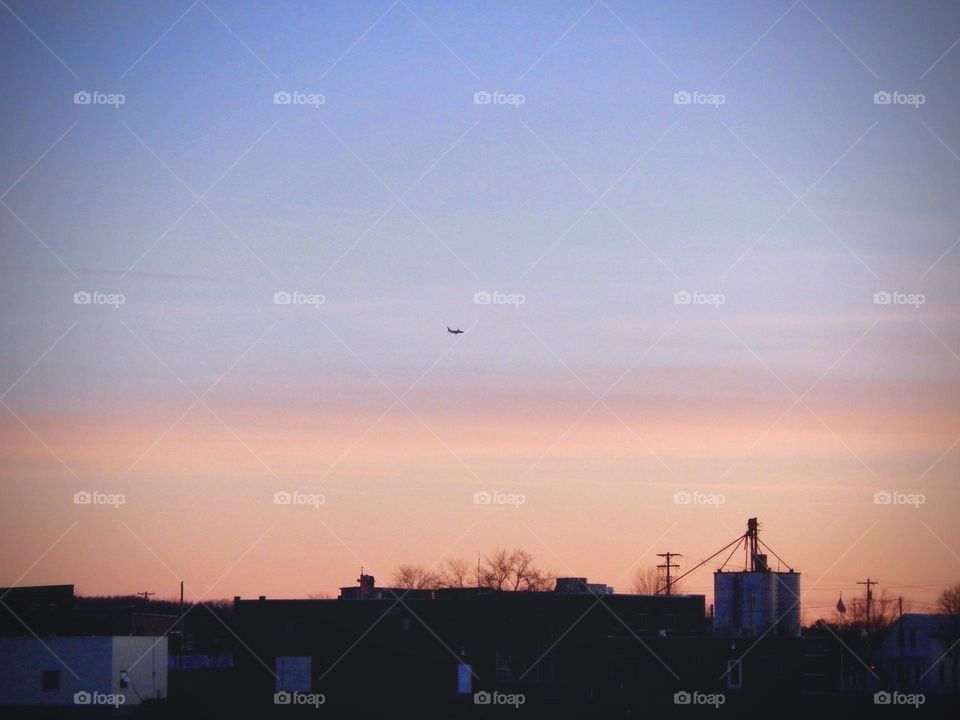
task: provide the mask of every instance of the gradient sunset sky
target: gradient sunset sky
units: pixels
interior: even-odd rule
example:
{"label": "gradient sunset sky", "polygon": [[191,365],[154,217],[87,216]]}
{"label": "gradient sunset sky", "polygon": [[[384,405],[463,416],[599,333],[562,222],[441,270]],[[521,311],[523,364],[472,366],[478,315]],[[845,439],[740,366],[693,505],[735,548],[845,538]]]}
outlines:
{"label": "gradient sunset sky", "polygon": [[[626,588],[633,571],[671,549],[687,568],[742,533],[747,517],[759,516],[767,543],[803,575],[807,620],[858,594],[867,575],[923,612],[960,573],[960,285],[960,45],[960,8],[952,2],[627,3],[621,0],[541,2],[286,2],[44,3],[5,0],[0,15],[4,72],[0,139],[2,520],[0,584],[75,583],[79,593],[177,592],[181,577],[196,595],[300,597],[354,583],[361,565],[385,584],[398,563],[474,557],[497,546],[525,546],[547,570]],[[74,504],[78,491],[123,494],[123,506]],[[522,494],[520,507],[475,504],[477,491]],[[319,507],[274,504],[279,491],[323,495]],[[686,590],[712,595],[712,574],[705,568],[685,582]],[[282,292],[322,295],[323,304],[276,304]],[[74,302],[83,292],[123,296],[123,305]],[[482,292],[519,296],[513,304],[475,302]],[[284,91],[305,102],[275,103]],[[502,102],[474,102],[485,91]]]}

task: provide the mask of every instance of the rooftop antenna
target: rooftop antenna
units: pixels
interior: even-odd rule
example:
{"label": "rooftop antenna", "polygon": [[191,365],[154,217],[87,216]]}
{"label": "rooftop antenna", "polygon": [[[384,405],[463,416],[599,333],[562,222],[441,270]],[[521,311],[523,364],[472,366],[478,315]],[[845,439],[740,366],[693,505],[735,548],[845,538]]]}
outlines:
{"label": "rooftop antenna", "polygon": [[759,526],[758,518],[754,517],[748,519],[746,536],[748,548],[748,564],[747,569],[752,572],[757,571],[758,538]]}

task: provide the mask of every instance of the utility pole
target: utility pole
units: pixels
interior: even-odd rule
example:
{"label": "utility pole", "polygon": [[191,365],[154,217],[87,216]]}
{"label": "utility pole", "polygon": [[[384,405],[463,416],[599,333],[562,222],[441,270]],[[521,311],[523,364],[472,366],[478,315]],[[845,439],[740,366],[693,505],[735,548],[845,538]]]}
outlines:
{"label": "utility pole", "polygon": [[180,580],[180,587],[179,618],[178,622],[179,630],[179,640],[177,662],[177,668],[182,671],[182,661],[184,650],[185,635],[184,628],[184,581]]}
{"label": "utility pole", "polygon": [[872,590],[872,586],[878,584],[878,581],[873,581],[868,577],[866,581],[858,581],[857,584],[864,585],[866,586],[866,627],[868,632],[870,631],[871,623],[871,614],[873,593]]}
{"label": "utility pole", "polygon": [[682,557],[682,554],[669,552],[659,553],[656,556],[665,558],[665,563],[657,566],[658,568],[665,568],[666,572],[666,595],[671,595],[671,587],[672,583],[671,578],[671,569],[675,568],[679,569],[679,565],[671,563],[671,559],[675,557]]}
{"label": "utility pole", "polygon": [[144,599],[145,604],[149,604],[149,597],[155,595],[155,592],[147,591],[137,592],[136,595]]}

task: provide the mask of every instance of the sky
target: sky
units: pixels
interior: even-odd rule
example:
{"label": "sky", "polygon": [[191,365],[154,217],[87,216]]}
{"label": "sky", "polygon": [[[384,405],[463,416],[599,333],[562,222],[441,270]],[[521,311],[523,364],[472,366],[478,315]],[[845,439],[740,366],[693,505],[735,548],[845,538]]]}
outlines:
{"label": "sky", "polygon": [[[184,579],[190,597],[302,597],[353,584],[361,567],[386,584],[399,563],[475,557],[498,546],[527,548],[545,569],[627,589],[633,572],[670,549],[688,569],[743,532],[747,517],[760,517],[765,541],[803,577],[805,618],[829,615],[839,593],[856,598],[868,576],[922,612],[960,575],[960,362],[959,289],[960,13],[955,3],[842,2],[628,3],[619,0],[543,2],[285,2],[39,3],[5,0],[0,15],[3,86],[0,119],[0,400],[2,520],[9,541],[0,548],[0,584],[73,583],[81,594],[152,592],[172,598]],[[686,579],[685,589],[711,596],[714,561]]]}

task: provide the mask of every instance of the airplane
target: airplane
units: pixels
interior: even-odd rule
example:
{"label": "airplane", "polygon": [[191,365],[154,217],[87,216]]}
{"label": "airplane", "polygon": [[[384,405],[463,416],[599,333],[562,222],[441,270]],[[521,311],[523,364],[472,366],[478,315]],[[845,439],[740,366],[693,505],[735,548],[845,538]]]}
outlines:
{"label": "airplane", "polygon": [[463,331],[459,328],[455,330],[452,329],[447,326],[447,331],[452,334],[463,334]]}

